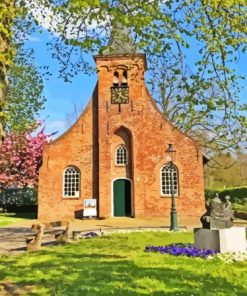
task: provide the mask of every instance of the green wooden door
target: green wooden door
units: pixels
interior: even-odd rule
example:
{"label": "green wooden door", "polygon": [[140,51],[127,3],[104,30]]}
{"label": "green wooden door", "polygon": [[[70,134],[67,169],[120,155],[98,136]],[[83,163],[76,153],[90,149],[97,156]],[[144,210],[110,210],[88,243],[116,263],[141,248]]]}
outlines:
{"label": "green wooden door", "polygon": [[131,183],[129,180],[123,179],[119,179],[115,181],[114,182],[113,187],[114,201],[113,199],[114,207],[114,216],[131,216]]}

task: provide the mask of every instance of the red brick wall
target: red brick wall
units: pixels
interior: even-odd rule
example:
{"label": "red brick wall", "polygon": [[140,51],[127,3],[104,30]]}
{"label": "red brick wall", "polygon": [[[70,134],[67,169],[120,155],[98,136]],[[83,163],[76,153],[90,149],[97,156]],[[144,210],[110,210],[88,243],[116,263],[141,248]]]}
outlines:
{"label": "red brick wall", "polygon": [[[177,150],[177,158],[175,163],[179,171],[180,194],[176,199],[177,212],[179,216],[200,216],[204,211],[204,193],[202,155],[196,143],[176,129],[162,116],[149,94],[144,83],[145,62],[144,55],[133,57],[123,56],[113,57],[95,56],[99,78],[98,85],[87,108],[74,126],[62,136],[46,148],[44,154],[44,162],[40,172],[39,199],[39,218],[44,219],[67,218],[73,218],[75,211],[81,210],[83,205],[83,198],[99,198],[99,216],[112,216],[112,192],[113,180],[123,177],[132,180],[132,214],[137,217],[143,216],[148,217],[169,216],[171,201],[171,197],[162,197],[160,189],[160,172],[162,165],[167,163],[165,150],[171,142]],[[62,199],[62,177],[64,168],[69,165],[76,165],[81,171],[81,194],[79,199]],[[111,88],[113,80],[113,73],[117,70],[121,74],[123,70],[128,70],[128,79],[130,103],[121,105],[121,111],[118,105],[111,105]],[[115,149],[120,144],[125,144],[129,151],[130,161],[126,167],[115,166]]]}
{"label": "red brick wall", "polygon": [[[134,205],[133,214],[136,216],[169,216],[171,201],[169,197],[161,197],[160,186],[160,169],[166,162],[165,150],[167,149],[169,143],[172,143],[177,150],[177,159],[175,163],[179,170],[180,182],[180,194],[176,201],[179,214],[189,216],[200,216],[204,210],[204,190],[203,179],[202,156],[196,143],[176,129],[164,119],[151,98],[144,83],[145,61],[142,56],[133,58],[121,56],[123,57],[96,57],[96,61],[99,75],[99,137],[100,145],[99,149],[100,165],[99,177],[100,187],[100,215],[105,216],[111,215],[112,206],[111,202],[112,196],[112,181],[117,176],[122,177],[126,176],[124,172],[120,172],[118,167],[114,166],[113,159],[112,146],[114,147],[118,144],[115,139],[115,130],[121,127],[125,127],[131,132],[132,142],[133,183]],[[130,104],[125,105],[121,105],[121,112],[119,112],[118,105],[110,105],[110,88],[112,84],[114,71],[118,70],[120,74],[123,69],[128,70],[128,76]],[[108,105],[107,109],[104,107]]]}
{"label": "red brick wall", "polygon": [[[83,198],[92,198],[92,145],[93,141],[92,136],[92,128],[93,124],[92,117],[92,99],[87,107],[74,126],[71,127],[67,132],[57,139],[52,144],[45,146],[43,157],[43,164],[40,170],[39,182],[38,207],[38,218],[44,220],[51,220],[65,218],[74,218],[75,212],[83,210]],[[63,173],[65,168],[70,165],[78,167],[81,173],[81,181],[80,198],[63,198]]]}

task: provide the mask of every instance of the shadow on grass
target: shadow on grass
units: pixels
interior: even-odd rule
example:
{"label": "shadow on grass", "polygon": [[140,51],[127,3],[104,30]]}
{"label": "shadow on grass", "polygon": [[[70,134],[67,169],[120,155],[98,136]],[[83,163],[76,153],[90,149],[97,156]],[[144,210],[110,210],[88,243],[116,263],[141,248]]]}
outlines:
{"label": "shadow on grass", "polygon": [[207,261],[199,258],[175,257],[167,255],[144,253],[142,247],[137,250],[131,250],[118,248],[120,238],[116,244],[97,238],[93,244],[92,240],[73,245],[59,246],[38,252],[15,257],[7,257],[0,261],[0,281],[9,281],[23,287],[32,285],[36,287],[30,295],[81,295],[116,295],[120,296],[147,295],[186,295],[246,295],[244,284],[244,276],[246,272],[246,265],[228,266],[223,263]]}
{"label": "shadow on grass", "polygon": [[22,212],[18,213],[7,213],[9,217],[17,218],[28,219],[36,219],[37,217],[37,212]]}

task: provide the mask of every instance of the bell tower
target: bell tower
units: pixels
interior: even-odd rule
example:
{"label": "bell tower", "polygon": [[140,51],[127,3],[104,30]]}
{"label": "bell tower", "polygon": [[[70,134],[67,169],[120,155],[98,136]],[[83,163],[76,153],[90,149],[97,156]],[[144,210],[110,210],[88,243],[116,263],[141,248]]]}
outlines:
{"label": "bell tower", "polygon": [[123,28],[118,24],[112,33],[108,46],[100,55],[94,56],[98,73],[98,78],[99,100],[107,102],[110,104],[128,104],[135,99],[134,93],[136,93],[137,89],[144,85],[144,75],[146,68],[146,60],[145,55],[138,52],[129,35],[127,28],[123,27]]}
{"label": "bell tower", "polygon": [[[133,115],[137,115],[136,111],[142,108],[142,101],[145,96],[146,88],[144,82],[144,75],[146,68],[146,60],[145,55],[136,51],[136,47],[133,43],[126,28],[122,28],[118,24],[113,31],[107,48],[100,54],[94,57],[96,64],[98,75],[97,98],[97,121],[98,169],[98,188],[99,216],[114,216],[113,201],[113,180],[117,178],[125,178],[132,182],[131,195],[132,193],[131,201],[132,205],[131,212],[131,216],[135,216],[134,209],[134,189],[133,174],[132,143],[132,137],[131,128],[134,123],[132,119]],[[117,139],[118,130],[125,131],[119,139],[119,144],[128,143],[128,147],[129,162],[124,168],[114,164],[114,154],[115,152],[114,139]]]}

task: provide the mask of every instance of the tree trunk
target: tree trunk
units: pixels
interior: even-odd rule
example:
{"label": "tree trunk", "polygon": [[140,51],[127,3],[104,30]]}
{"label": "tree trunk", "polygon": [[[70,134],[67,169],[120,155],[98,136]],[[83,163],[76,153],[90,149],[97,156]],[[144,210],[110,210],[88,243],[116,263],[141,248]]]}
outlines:
{"label": "tree trunk", "polygon": [[[4,136],[4,127],[3,129],[4,123],[4,118],[2,114],[3,109],[6,99],[8,87],[7,76],[6,72],[6,68],[4,64],[2,63],[0,63],[0,144],[3,140]],[[2,42],[1,38],[0,40],[0,44]]]}
{"label": "tree trunk", "polygon": [[7,71],[11,63],[13,56],[13,52],[10,45],[13,21],[15,14],[15,0],[3,0],[0,4],[0,144],[3,140],[4,136],[4,117],[2,113],[4,105],[6,101],[8,88]]}

